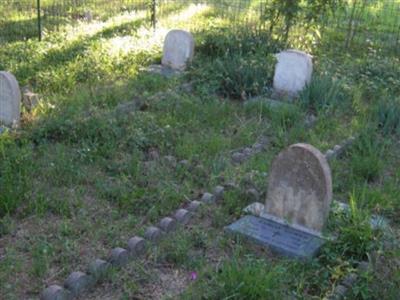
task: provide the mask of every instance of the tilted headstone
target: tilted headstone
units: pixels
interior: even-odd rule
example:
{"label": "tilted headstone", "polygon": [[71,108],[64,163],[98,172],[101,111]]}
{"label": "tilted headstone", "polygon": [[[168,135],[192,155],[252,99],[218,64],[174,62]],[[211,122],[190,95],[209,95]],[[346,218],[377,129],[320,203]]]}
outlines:
{"label": "tilted headstone", "polygon": [[304,52],[296,50],[285,50],[276,55],[277,61],[273,83],[274,91],[279,95],[286,95],[291,97],[296,96],[299,92],[303,90],[306,84],[310,83],[313,69],[312,57],[308,54]]}
{"label": "tilted headstone", "polygon": [[189,62],[193,59],[195,43],[192,34],[186,31],[182,30],[171,30],[167,35],[164,42],[162,65],[170,68],[176,70],[184,70]]}
{"label": "tilted headstone", "polygon": [[2,123],[9,126],[14,125],[18,125],[20,120],[20,116],[21,94],[19,85],[15,77],[11,73],[3,71],[0,71],[0,123]]}
{"label": "tilted headstone", "polygon": [[300,258],[309,258],[317,254],[320,248],[325,242],[321,232],[327,220],[332,199],[332,185],[331,172],[325,156],[317,149],[307,144],[295,144],[280,153],[273,162],[269,176],[268,191],[264,211],[258,216],[246,216],[225,228],[230,232],[242,235],[263,245],[268,246],[282,254]]}

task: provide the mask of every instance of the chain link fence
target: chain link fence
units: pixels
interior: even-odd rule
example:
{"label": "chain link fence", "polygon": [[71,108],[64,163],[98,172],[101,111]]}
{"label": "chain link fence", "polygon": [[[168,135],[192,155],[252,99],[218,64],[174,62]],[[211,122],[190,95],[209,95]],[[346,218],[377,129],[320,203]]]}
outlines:
{"label": "chain link fence", "polygon": [[[41,39],[44,33],[48,34],[67,25],[72,26],[80,22],[90,22],[96,20],[103,20],[125,12],[142,11],[146,13],[146,20],[150,26],[156,26],[157,22],[172,11],[183,9],[192,4],[203,4],[211,6],[220,17],[229,20],[230,26],[245,28],[252,31],[284,36],[283,25],[278,23],[271,31],[272,16],[267,8],[273,0],[132,0],[1,0],[0,5],[0,42],[9,42],[36,38]],[[399,53],[400,39],[400,0],[344,0],[343,5],[328,13],[322,13],[318,18],[317,26],[313,27],[306,23],[299,22],[291,33],[301,40],[310,35],[327,36],[340,43],[347,49],[364,49],[371,47],[385,49]]]}

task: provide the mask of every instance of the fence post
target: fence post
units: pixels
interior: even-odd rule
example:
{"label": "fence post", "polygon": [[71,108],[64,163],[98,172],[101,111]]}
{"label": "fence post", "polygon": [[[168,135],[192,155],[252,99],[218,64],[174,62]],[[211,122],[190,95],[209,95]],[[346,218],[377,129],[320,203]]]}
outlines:
{"label": "fence post", "polygon": [[37,17],[38,33],[38,38],[40,42],[42,39],[42,35],[41,12],[41,4],[40,0],[37,0]]}
{"label": "fence post", "polygon": [[151,0],[151,23],[153,27],[154,32],[156,29],[157,20],[156,11],[156,7],[157,3],[156,0]]}

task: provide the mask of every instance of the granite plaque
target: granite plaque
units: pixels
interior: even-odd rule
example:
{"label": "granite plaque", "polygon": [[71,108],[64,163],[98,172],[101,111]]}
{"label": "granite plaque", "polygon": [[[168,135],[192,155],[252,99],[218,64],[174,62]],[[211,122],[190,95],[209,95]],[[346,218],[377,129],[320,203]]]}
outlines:
{"label": "granite plaque", "polygon": [[320,248],[326,241],[322,238],[299,230],[289,226],[281,224],[271,220],[259,217],[248,215],[250,216],[245,216],[234,223],[224,228],[230,233],[241,235],[263,246],[269,247],[273,250],[280,254],[295,258],[306,259],[311,258],[317,254]]}

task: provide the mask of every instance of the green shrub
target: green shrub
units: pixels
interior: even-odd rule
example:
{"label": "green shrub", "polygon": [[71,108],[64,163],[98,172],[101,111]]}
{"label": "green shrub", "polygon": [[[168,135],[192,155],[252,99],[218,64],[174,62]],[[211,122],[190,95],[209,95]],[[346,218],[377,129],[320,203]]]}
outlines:
{"label": "green shrub", "polygon": [[324,75],[325,76],[315,75],[309,85],[307,85],[304,89],[299,96],[299,100],[302,106],[310,111],[317,112],[323,109],[326,109],[330,107],[333,107],[339,103],[343,98],[341,85],[340,81],[335,80],[328,76]]}
{"label": "green shrub", "polygon": [[29,176],[32,160],[32,150],[30,146],[21,141],[22,145],[17,145],[13,139],[6,134],[3,134],[0,138],[0,217],[6,214],[14,212],[21,203],[28,197],[28,193],[30,180]]}
{"label": "green shrub", "polygon": [[279,50],[278,44],[268,37],[264,37],[244,32],[235,32],[222,29],[215,29],[206,34],[199,34],[200,45],[199,50],[200,53],[194,63],[190,75],[194,81],[197,81],[197,89],[203,89],[207,92],[214,92],[224,97],[244,100],[264,92],[266,87],[272,83],[275,61],[273,54]]}
{"label": "green shrub", "polygon": [[215,77],[218,82],[218,88],[217,92],[224,97],[245,100],[253,96],[261,94],[265,89],[266,86],[271,83],[272,76],[273,72],[274,60],[272,56],[262,57],[243,57],[240,55],[226,55],[225,57],[216,60],[214,66]]}
{"label": "green shrub", "polygon": [[268,299],[284,299],[285,295],[283,286],[284,280],[284,273],[282,268],[273,266],[260,259],[248,258],[243,261],[239,261],[235,259],[226,262],[220,267],[218,271],[210,273],[203,276],[209,280],[200,281],[181,298],[185,299],[245,299],[249,300]]}
{"label": "green shrub", "polygon": [[380,100],[376,110],[376,116],[378,127],[384,135],[391,134],[396,134],[400,133],[400,99],[396,99],[392,100],[384,99],[385,100]]}
{"label": "green shrub", "polygon": [[383,153],[384,148],[381,142],[378,138],[376,134],[372,134],[367,132],[362,133],[355,144],[351,147],[349,166],[352,172],[356,179],[361,179],[370,182],[375,180],[379,177],[383,170],[384,166],[382,159]]}

